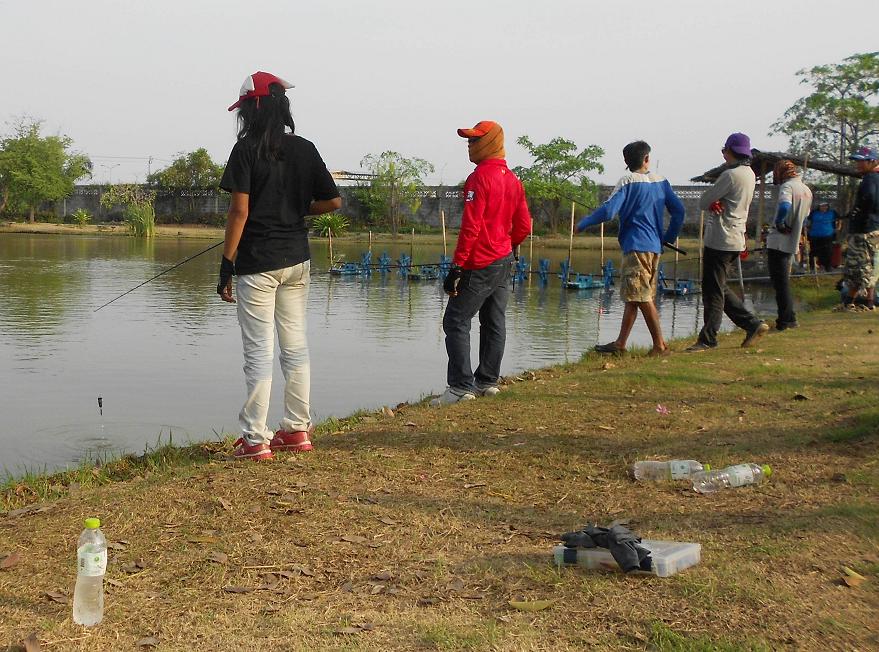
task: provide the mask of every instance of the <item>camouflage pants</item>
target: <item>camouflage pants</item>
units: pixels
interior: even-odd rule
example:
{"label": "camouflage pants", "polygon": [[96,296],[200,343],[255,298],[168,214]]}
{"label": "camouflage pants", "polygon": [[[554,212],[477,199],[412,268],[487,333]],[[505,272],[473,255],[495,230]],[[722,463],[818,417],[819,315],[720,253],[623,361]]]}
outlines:
{"label": "camouflage pants", "polygon": [[850,234],[847,239],[847,249],[845,259],[844,279],[848,282],[849,288],[856,288],[859,292],[869,290],[875,286],[879,277],[879,229],[865,234]]}

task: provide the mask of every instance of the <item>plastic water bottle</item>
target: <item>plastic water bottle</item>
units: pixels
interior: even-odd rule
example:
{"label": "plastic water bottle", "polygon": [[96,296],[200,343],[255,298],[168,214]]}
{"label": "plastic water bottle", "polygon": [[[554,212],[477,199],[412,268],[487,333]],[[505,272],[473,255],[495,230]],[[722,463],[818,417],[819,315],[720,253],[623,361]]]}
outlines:
{"label": "plastic water bottle", "polygon": [[712,493],[726,487],[730,488],[763,483],[773,474],[770,465],[760,465],[749,463],[727,467],[723,469],[699,473],[695,474],[693,478],[693,489],[699,493]]}
{"label": "plastic water bottle", "polygon": [[77,577],[73,602],[73,619],[75,623],[86,626],[93,626],[99,624],[103,617],[103,581],[107,563],[107,547],[106,540],[100,529],[100,519],[88,517],[85,521],[85,529],[79,537],[77,551]]}
{"label": "plastic water bottle", "polygon": [[710,470],[710,465],[704,465],[694,460],[671,460],[669,461],[639,461],[634,464],[632,469],[635,480],[640,482],[651,481],[663,481],[685,479],[689,479],[696,473]]}

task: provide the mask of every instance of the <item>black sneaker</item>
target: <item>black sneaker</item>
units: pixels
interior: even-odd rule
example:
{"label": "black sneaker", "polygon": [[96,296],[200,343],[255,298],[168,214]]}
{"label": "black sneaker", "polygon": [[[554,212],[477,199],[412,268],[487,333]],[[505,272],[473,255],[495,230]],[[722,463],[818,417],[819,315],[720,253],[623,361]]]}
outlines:
{"label": "black sneaker", "polygon": [[698,341],[683,350],[686,353],[697,353],[715,349],[716,345],[712,346],[699,341]]}

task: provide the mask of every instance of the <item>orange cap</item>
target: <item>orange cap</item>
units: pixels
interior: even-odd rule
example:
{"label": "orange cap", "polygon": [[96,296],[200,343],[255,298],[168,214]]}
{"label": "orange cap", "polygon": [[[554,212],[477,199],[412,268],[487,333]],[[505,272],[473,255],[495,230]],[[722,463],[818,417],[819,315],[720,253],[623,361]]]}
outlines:
{"label": "orange cap", "polygon": [[461,137],[466,138],[480,138],[486,134],[498,124],[493,121],[479,121],[472,129],[462,128],[457,130],[457,134]]}

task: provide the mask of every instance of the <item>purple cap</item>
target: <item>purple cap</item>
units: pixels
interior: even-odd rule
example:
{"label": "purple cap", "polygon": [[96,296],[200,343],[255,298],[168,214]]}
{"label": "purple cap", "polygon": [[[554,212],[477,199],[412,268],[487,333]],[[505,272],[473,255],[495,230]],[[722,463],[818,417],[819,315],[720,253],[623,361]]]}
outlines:
{"label": "purple cap", "polygon": [[876,149],[865,146],[860,148],[854,153],[849,156],[849,160],[860,161],[874,161],[879,160],[879,156]]}
{"label": "purple cap", "polygon": [[730,135],[727,139],[724,146],[727,149],[741,156],[749,157],[752,156],[750,139],[746,134],[737,132]]}

